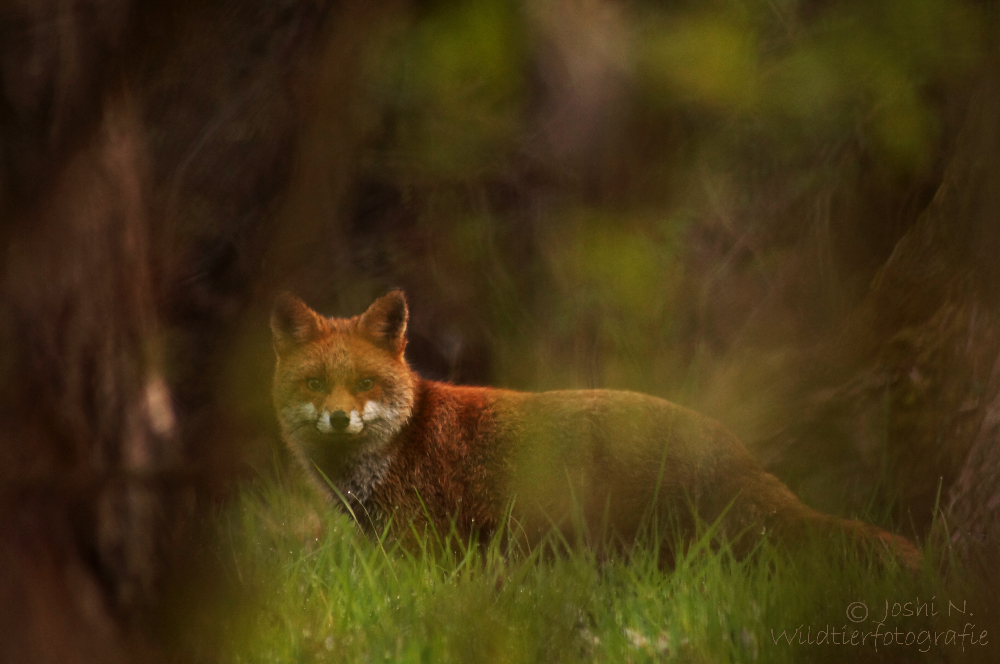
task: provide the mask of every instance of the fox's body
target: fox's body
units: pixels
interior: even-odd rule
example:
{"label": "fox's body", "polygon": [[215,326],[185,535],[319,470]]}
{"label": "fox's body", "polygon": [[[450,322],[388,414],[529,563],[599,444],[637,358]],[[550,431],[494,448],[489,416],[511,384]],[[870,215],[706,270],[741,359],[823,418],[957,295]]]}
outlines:
{"label": "fox's body", "polygon": [[458,386],[420,379],[403,360],[407,311],[403,294],[395,291],[375,302],[361,317],[328,320],[288,295],[278,301],[272,320],[277,361],[274,398],[283,437],[308,472],[329,495],[338,493],[364,527],[378,529],[390,521],[403,525],[429,521],[441,533],[455,526],[463,537],[490,537],[511,505],[511,515],[527,545],[534,545],[555,525],[571,536],[598,537],[629,547],[651,513],[670,519],[673,525],[720,519],[720,536],[749,545],[764,532],[795,539],[810,530],[840,527],[859,539],[889,543],[912,565],[920,557],[908,542],[868,525],[824,515],[804,506],[778,479],[762,470],[735,436],[713,420],[661,399],[628,391],[586,390],[527,393],[491,388]]}

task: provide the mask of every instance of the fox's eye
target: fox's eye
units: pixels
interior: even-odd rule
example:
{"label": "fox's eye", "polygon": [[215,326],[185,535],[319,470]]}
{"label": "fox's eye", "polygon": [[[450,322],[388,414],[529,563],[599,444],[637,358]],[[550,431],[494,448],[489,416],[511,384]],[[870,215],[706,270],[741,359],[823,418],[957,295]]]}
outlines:
{"label": "fox's eye", "polygon": [[374,379],[370,378],[365,378],[358,381],[357,386],[357,391],[366,391],[371,389],[374,385]]}
{"label": "fox's eye", "polygon": [[306,383],[307,387],[310,391],[319,392],[323,391],[325,387],[325,383],[322,379],[314,378],[309,378]]}

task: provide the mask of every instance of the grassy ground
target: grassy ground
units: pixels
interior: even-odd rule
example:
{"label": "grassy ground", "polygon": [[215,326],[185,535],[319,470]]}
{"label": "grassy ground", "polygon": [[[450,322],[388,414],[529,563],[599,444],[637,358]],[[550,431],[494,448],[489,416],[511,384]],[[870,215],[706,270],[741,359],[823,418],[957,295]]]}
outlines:
{"label": "grassy ground", "polygon": [[934,662],[999,661],[994,644],[1000,637],[985,621],[993,620],[973,586],[954,568],[944,576],[941,555],[929,550],[926,568],[917,575],[891,564],[874,567],[836,541],[820,542],[792,557],[765,545],[744,562],[695,543],[668,574],[656,569],[654,554],[640,551],[628,560],[596,561],[586,550],[563,556],[505,557],[498,550],[472,548],[445,553],[409,552],[363,537],[350,519],[325,507],[300,486],[263,482],[247,488],[222,519],[225,533],[219,548],[225,568],[241,590],[243,611],[229,614],[224,629],[230,662],[283,662],[767,662]]}

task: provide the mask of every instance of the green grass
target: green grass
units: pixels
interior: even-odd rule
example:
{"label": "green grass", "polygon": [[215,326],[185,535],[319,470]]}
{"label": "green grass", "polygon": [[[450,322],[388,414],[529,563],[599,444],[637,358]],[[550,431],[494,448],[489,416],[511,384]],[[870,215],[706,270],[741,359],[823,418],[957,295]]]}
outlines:
{"label": "green grass", "polygon": [[[230,662],[332,662],[692,662],[997,661],[995,651],[959,636],[965,624],[978,622],[975,635],[988,628],[988,642],[1000,640],[981,620],[988,614],[953,564],[947,576],[937,571],[944,556],[928,549],[925,569],[916,575],[891,563],[874,566],[840,541],[819,541],[791,556],[765,543],[747,560],[737,561],[725,550],[712,550],[705,539],[692,545],[670,572],[657,569],[654,553],[642,548],[627,560],[597,560],[586,549],[567,555],[504,556],[498,539],[490,548],[427,545],[422,552],[403,551],[388,540],[371,541],[349,520],[294,484],[261,481],[247,488],[221,518],[224,527],[219,549],[224,568],[241,591],[243,610],[231,613],[222,628]],[[878,650],[864,634],[874,632],[888,602],[889,618],[880,630]],[[897,629],[904,640],[912,632],[913,644],[887,645],[885,632]],[[859,631],[855,645],[841,645],[843,628]],[[822,644],[815,643],[824,626],[838,630]],[[916,613],[920,601],[921,615],[892,615],[894,604]],[[855,619],[866,612],[868,619],[853,623],[846,614],[853,607]],[[933,637],[939,632],[938,645],[915,640]]]}

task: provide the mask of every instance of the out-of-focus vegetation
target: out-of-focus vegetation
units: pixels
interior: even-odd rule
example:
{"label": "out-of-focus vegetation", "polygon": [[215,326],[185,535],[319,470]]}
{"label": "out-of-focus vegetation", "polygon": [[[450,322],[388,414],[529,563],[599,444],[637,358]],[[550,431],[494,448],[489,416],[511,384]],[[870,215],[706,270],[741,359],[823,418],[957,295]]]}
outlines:
{"label": "out-of-focus vegetation", "polygon": [[862,136],[873,157],[906,174],[928,167],[941,129],[934,101],[935,88],[968,74],[983,54],[982,13],[980,5],[942,0],[913,2],[864,3],[743,2],[711,3],[708,8],[667,13],[648,9],[637,50],[640,87],[652,103],[664,108],[691,106],[721,118],[750,120],[766,135],[758,146],[770,158],[786,151],[807,156],[821,141],[840,141],[852,135]]}
{"label": "out-of-focus vegetation", "polygon": [[444,3],[396,32],[386,53],[378,55],[384,61],[370,82],[389,109],[394,145],[387,167],[408,167],[409,174],[426,181],[468,180],[490,170],[491,166],[506,158],[520,130],[519,123],[526,100],[524,71],[526,66],[525,29],[516,4],[502,0],[478,0],[474,2]]}
{"label": "out-of-focus vegetation", "polygon": [[[976,3],[945,0],[889,3],[725,2],[681,4],[666,8],[654,3],[546,2],[530,7],[498,0],[422,4],[370,53],[370,75],[362,86],[378,127],[364,138],[358,183],[380,187],[342,195],[342,215],[357,246],[330,269],[344,274],[341,290],[401,283],[460,318],[452,335],[487,339],[496,372],[476,379],[528,388],[569,383],[636,387],[676,395],[691,367],[691,350],[728,348],[750,322],[765,337],[831,324],[846,298],[861,293],[915,213],[872,198],[914,197],[939,164],[948,116],[946,91],[960,86],[982,57],[984,11]],[[318,297],[362,303],[367,296],[322,293]],[[774,315],[773,327],[758,320]]]}

